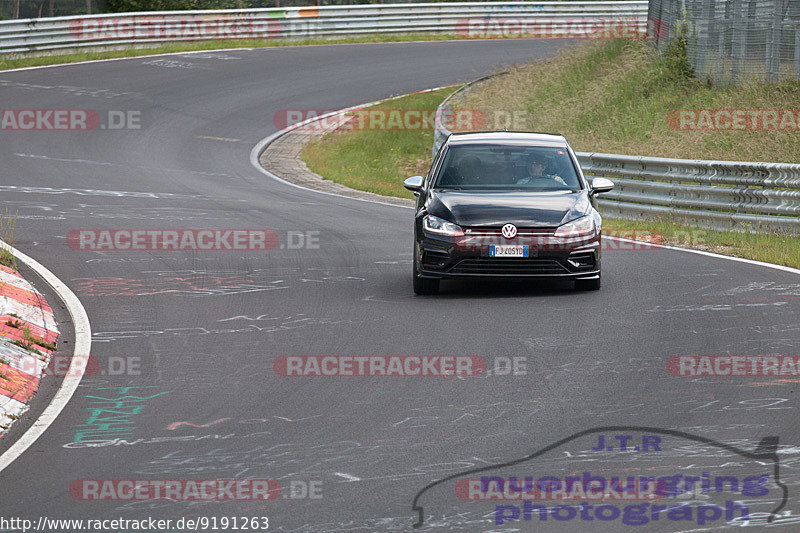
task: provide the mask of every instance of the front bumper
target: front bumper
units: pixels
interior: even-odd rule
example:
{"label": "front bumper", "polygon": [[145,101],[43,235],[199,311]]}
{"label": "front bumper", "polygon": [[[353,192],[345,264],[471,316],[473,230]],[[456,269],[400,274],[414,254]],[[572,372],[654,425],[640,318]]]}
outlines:
{"label": "front bumper", "polygon": [[[422,236],[416,240],[415,259],[420,276],[440,279],[475,278],[548,278],[591,279],[600,276],[600,234],[582,239],[557,239],[550,234],[520,235],[514,239],[506,240],[497,238],[493,235],[484,235],[455,238],[433,235],[421,232]],[[529,258],[505,258],[489,257],[491,244],[519,244],[528,246]]]}

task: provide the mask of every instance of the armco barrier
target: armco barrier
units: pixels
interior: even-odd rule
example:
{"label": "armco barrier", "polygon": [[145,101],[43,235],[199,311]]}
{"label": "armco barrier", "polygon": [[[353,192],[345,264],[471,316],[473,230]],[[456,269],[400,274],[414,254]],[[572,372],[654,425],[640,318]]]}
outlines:
{"label": "armco barrier", "polygon": [[648,1],[562,1],[558,2],[489,2],[390,4],[197,11],[144,12],[0,21],[0,54],[113,47],[124,45],[153,45],[166,42],[223,39],[280,39],[355,36],[365,34],[426,32],[470,35],[472,21],[480,25],[490,21],[498,22],[500,26],[481,26],[496,35],[544,26],[556,37],[580,36],[572,33],[581,31],[581,22],[589,32],[594,25],[617,21],[634,28],[643,34],[648,31],[647,16]]}
{"label": "armco barrier", "polygon": [[[663,217],[679,219],[709,229],[747,231],[752,232],[767,231],[800,234],[800,164],[691,160],[579,152],[577,156],[583,172],[589,177],[600,176],[612,179],[615,184],[614,190],[601,196],[598,202],[603,214],[624,219],[643,220]],[[458,89],[440,104],[436,114],[433,152],[435,155],[450,133],[440,120],[453,113],[452,99],[471,84]]]}
{"label": "armco barrier", "polygon": [[800,164],[789,164],[675,159],[592,153],[577,153],[579,161],[585,175],[610,177],[615,183],[615,189],[598,200],[604,214],[615,217],[631,219],[645,219],[663,216],[685,220],[710,229],[731,229],[747,231],[777,231],[795,234],[800,233]]}

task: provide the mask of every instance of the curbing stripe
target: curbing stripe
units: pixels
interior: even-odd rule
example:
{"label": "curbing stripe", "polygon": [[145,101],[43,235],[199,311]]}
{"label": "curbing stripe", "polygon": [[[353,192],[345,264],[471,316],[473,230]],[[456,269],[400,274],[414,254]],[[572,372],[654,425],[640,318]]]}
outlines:
{"label": "curbing stripe", "polygon": [[12,327],[6,325],[7,320],[11,320],[20,323],[20,328],[12,328],[15,329],[20,329],[28,328],[34,336],[44,340],[49,343],[53,343],[57,338],[60,332],[53,326],[51,326],[52,329],[45,328],[39,324],[23,319],[17,318],[7,314],[0,314],[0,327],[10,328]]}
{"label": "curbing stripe", "polygon": [[24,413],[28,409],[28,405],[26,404],[10,398],[6,396],[0,395],[0,410],[8,411],[12,411],[16,413]]}
{"label": "curbing stripe", "polygon": [[395,96],[330,112],[317,117],[310,118],[291,125],[259,141],[250,152],[250,161],[252,166],[262,173],[277,181],[296,188],[321,194],[342,198],[407,209],[413,209],[413,207],[386,202],[313,189],[302,186],[283,179],[261,166],[259,159],[261,155],[267,148],[271,144],[279,138],[301,127],[311,123],[324,120],[329,117],[394,100],[414,94],[421,94],[451,87],[455,85],[446,85]]}
{"label": "curbing stripe", "polygon": [[32,305],[12,299],[8,299],[3,301],[3,313],[14,313],[22,317],[21,320],[35,324],[40,328],[58,333],[58,331],[53,314],[36,305]]}
{"label": "curbing stripe", "polygon": [[39,384],[39,378],[15,367],[9,367],[4,369],[4,378],[0,383],[0,395],[4,396],[23,403],[27,403],[31,398],[37,389]]}
{"label": "curbing stripe", "polygon": [[[4,324],[0,324],[0,337],[2,340],[11,339],[9,340],[25,341],[25,335],[22,329],[9,326]],[[33,347],[43,353],[49,355],[54,351],[33,342]]]}
{"label": "curbing stripe", "polygon": [[40,293],[9,284],[2,284],[0,287],[0,296],[11,299],[24,304],[39,308],[44,312],[52,314],[52,310]]}
{"label": "curbing stripe", "polygon": [[9,251],[20,261],[37,273],[56,293],[66,306],[74,325],[75,334],[74,349],[69,370],[60,387],[49,404],[23,435],[0,456],[0,473],[32,445],[48,428],[56,419],[74,394],[86,370],[87,357],[75,357],[75,355],[89,355],[91,346],[91,327],[85,310],[77,297],[60,279],[37,261],[0,240],[0,248]]}
{"label": "curbing stripe", "polygon": [[2,357],[5,361],[6,365],[29,374],[40,377],[43,371],[47,368],[48,364],[37,357],[32,357],[29,351],[15,345],[13,346],[19,350],[11,351],[9,346],[2,346]]}

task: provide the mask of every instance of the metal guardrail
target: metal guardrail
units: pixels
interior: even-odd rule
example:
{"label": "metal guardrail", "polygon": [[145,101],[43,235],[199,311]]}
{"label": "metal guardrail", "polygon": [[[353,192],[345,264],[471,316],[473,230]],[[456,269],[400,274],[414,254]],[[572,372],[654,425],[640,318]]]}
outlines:
{"label": "metal guardrail", "polygon": [[[583,171],[588,177],[600,176],[612,179],[616,185],[614,189],[597,200],[604,215],[625,219],[644,220],[659,218],[677,219],[708,229],[756,232],[764,231],[800,234],[800,164],[691,160],[596,153],[578,152],[577,157]],[[466,84],[447,97],[437,109],[434,136],[434,155],[451,133],[441,121],[453,112],[452,99],[473,84]]]}
{"label": "metal guardrail", "polygon": [[463,85],[458,89],[447,96],[437,108],[434,123],[434,140],[432,150],[432,156],[435,156],[451,132],[447,128],[444,124],[453,122],[453,111],[452,100],[456,98],[460,93],[488,78],[492,77],[492,75],[488,75]]}
{"label": "metal guardrail", "polygon": [[[457,34],[470,38],[476,24],[484,32],[530,29],[541,23],[568,31],[569,22],[624,20],[646,27],[648,1],[561,1],[557,2],[484,2],[388,4],[197,11],[144,12],[0,21],[0,54],[110,47],[124,45],[152,45],[166,42],[223,39],[284,39],[317,38],[383,33],[406,33],[423,32]],[[493,29],[488,21],[513,22]]]}
{"label": "metal guardrail", "polygon": [[684,220],[704,228],[756,232],[763,231],[800,233],[800,164],[690,160],[591,153],[577,153],[579,162],[585,174],[612,178],[615,184],[615,190],[602,196],[598,202],[604,214],[620,218],[641,219],[664,217]]}

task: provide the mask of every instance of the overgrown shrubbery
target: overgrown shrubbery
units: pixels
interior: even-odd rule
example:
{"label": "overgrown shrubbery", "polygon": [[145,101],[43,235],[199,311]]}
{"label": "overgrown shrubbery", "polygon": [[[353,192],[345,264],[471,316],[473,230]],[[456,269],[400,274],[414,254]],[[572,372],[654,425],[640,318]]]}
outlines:
{"label": "overgrown shrubbery", "polygon": [[[0,20],[19,18],[35,18],[51,16],[63,16],[78,15],[87,13],[87,0],[12,0],[8,1],[0,1]],[[91,8],[93,12],[102,12],[105,0],[91,0]]]}
{"label": "overgrown shrubbery", "polygon": [[676,26],[674,38],[668,44],[663,54],[668,73],[672,79],[676,80],[694,78],[695,72],[688,59],[687,54],[687,39],[688,29],[686,21],[679,21]]}
{"label": "overgrown shrubbery", "polygon": [[[106,0],[107,4],[106,9],[107,12],[163,11],[180,10],[234,9],[240,9],[252,7],[274,7],[275,2],[252,2],[251,0]],[[254,3],[262,5],[253,6]]]}

